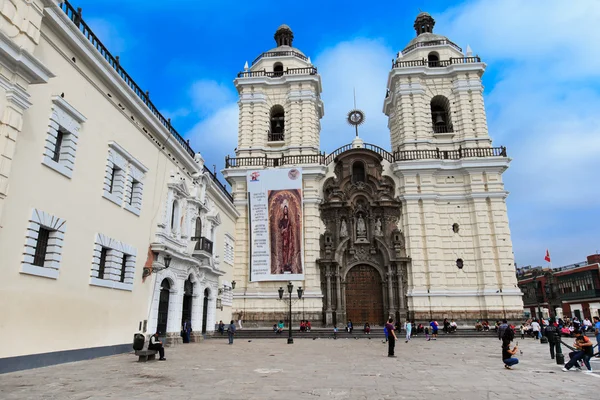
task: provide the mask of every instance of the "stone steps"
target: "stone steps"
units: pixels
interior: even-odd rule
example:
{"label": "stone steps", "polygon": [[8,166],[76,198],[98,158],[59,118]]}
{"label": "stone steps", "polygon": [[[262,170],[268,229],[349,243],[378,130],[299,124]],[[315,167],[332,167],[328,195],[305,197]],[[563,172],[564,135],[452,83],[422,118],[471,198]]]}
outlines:
{"label": "stone steps", "polygon": [[[280,335],[276,334],[270,329],[243,328],[236,331],[235,339],[287,339],[289,331],[285,330]],[[473,329],[466,329],[447,334],[440,330],[437,337],[441,338],[458,338],[481,337],[497,338],[497,333],[493,331],[485,332],[478,332]],[[355,330],[350,334],[345,331],[338,331],[337,336],[340,339],[344,338],[357,339],[384,339],[385,336],[382,328],[374,328],[369,335],[364,334],[361,330]],[[301,332],[297,329],[293,330],[292,334],[294,339],[302,339],[329,338],[333,337],[333,329],[314,328],[309,332]],[[207,335],[207,338],[212,339],[227,338],[226,332],[222,336],[217,332],[211,335]],[[400,340],[405,336],[405,332],[403,331],[396,333]],[[416,336],[423,339],[425,334],[421,333]]]}

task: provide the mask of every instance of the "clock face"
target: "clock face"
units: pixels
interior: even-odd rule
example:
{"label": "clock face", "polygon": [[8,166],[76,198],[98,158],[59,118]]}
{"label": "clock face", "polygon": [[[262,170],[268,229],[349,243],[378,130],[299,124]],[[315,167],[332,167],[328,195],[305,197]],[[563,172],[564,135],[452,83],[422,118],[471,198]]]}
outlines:
{"label": "clock face", "polygon": [[347,118],[349,123],[352,125],[356,126],[362,124],[364,121],[364,114],[362,111],[358,110],[353,110],[348,113],[348,117]]}

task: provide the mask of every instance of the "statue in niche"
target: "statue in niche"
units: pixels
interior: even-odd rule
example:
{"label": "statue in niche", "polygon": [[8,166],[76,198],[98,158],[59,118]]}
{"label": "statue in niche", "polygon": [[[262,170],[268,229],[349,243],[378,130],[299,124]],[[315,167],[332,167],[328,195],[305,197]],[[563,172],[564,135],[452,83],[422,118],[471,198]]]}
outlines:
{"label": "statue in niche", "polygon": [[359,215],[357,221],[357,237],[366,237],[366,227],[364,219],[362,215]]}
{"label": "statue in niche", "polygon": [[382,227],[382,223],[381,218],[377,218],[375,225],[375,236],[383,236]]}
{"label": "statue in niche", "polygon": [[340,231],[340,237],[347,237],[348,235],[348,233],[346,221],[345,219],[342,219]]}

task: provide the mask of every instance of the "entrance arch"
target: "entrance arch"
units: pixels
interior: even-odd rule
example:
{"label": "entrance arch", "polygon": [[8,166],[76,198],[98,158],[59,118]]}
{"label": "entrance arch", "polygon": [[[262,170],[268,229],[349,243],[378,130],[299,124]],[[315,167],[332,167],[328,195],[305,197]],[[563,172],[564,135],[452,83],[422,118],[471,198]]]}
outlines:
{"label": "entrance arch", "polygon": [[166,335],[167,331],[168,314],[169,306],[169,301],[171,285],[169,279],[165,278],[161,283],[161,287],[159,299],[158,315],[157,320],[157,332],[160,332],[161,335]]}
{"label": "entrance arch", "polygon": [[351,268],[346,275],[346,286],[345,290],[346,298],[346,310],[347,318],[353,322],[357,326],[362,325],[368,321],[371,325],[379,325],[383,324],[385,319],[384,312],[383,289],[381,276],[378,270],[374,267],[365,264],[361,264]]}
{"label": "entrance arch", "polygon": [[[193,288],[193,284],[191,280],[191,276],[184,282],[184,289],[182,309],[182,325],[187,319],[192,324],[192,310]],[[193,323],[192,326],[193,328]]]}
{"label": "entrance arch", "polygon": [[209,294],[209,290],[207,287],[204,292],[203,308],[202,321],[202,334],[206,334],[207,330],[207,322],[208,310]]}

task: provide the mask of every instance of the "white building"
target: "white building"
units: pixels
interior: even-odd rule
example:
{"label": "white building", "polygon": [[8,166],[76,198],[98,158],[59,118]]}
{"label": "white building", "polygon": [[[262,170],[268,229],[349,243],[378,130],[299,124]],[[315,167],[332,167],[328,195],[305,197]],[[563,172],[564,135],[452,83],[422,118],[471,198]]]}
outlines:
{"label": "white building", "polygon": [[[0,116],[0,269],[4,280],[0,295],[3,311],[0,323],[5,344],[0,350],[0,372],[15,370],[130,351],[134,332],[155,330],[159,319],[160,287],[165,278],[170,284],[165,334],[175,343],[180,331],[185,302],[197,337],[204,331],[213,331],[215,318],[231,318],[231,293],[232,269],[233,229],[236,216],[229,193],[204,166],[203,161],[154,106],[147,92],[141,90],[88,27],[80,13],[69,4],[46,0],[16,0],[2,2],[0,32]],[[157,272],[167,253],[173,258],[170,267]],[[187,278],[191,281],[191,293],[185,292]]]}
{"label": "white building", "polygon": [[[389,76],[383,111],[388,116],[392,152],[358,139],[326,156],[320,153],[320,120],[324,113],[320,75],[308,57],[292,45],[294,36],[290,28],[283,24],[275,34],[277,47],[262,54],[234,80],[239,93],[240,120],[238,144],[234,158],[227,158],[224,174],[231,185],[239,217],[236,228],[235,278],[239,284],[234,296],[234,312],[243,312],[247,322],[268,325],[286,316],[285,305],[277,301],[277,289],[287,277],[306,290],[303,305],[295,308],[294,319],[309,319],[327,324],[346,322],[380,324],[389,315],[404,319],[452,318],[462,320],[521,316],[522,302],[515,275],[502,174],[510,163],[504,147],[493,147],[487,128],[481,79],[486,65],[468,49],[466,53],[446,37],[433,33],[434,20],[428,13],[419,14],[414,24],[417,36],[398,55]],[[302,178],[302,208],[289,218],[290,208],[285,209],[284,218],[269,194],[281,190],[291,199],[291,180],[299,173]],[[301,267],[279,260],[290,248],[290,238],[301,237]],[[347,118],[358,124],[363,116],[357,111]],[[273,171],[279,171],[279,185],[270,181]],[[294,237],[287,234],[288,225],[299,227]]]}

